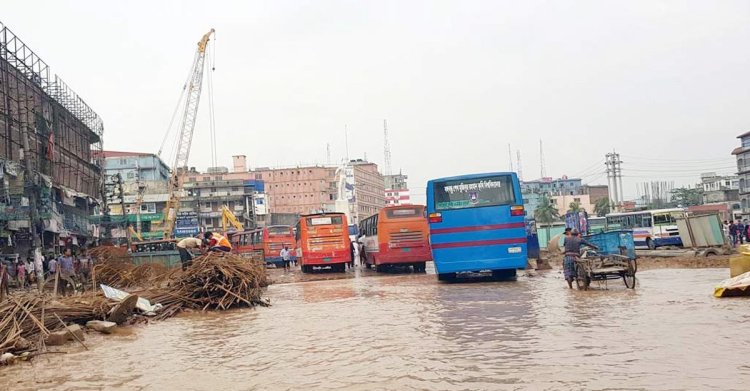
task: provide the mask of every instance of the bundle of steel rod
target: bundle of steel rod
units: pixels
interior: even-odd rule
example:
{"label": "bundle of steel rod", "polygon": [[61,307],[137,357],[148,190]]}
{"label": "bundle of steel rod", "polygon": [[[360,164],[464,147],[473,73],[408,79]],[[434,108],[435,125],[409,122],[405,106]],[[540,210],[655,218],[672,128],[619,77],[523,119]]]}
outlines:
{"label": "bundle of steel rod", "polygon": [[240,306],[268,305],[262,298],[262,289],[268,285],[265,265],[261,262],[245,259],[231,254],[215,253],[210,253],[193,260],[192,266],[170,283],[168,294],[176,296],[183,301],[183,306],[195,309],[215,309],[222,310]]}
{"label": "bundle of steel rod", "polygon": [[[179,269],[167,269],[162,266],[122,264],[118,262],[101,264],[101,269],[95,269],[98,281],[108,280],[117,288],[126,288],[130,286],[140,286],[149,290],[130,292],[149,300],[154,304],[159,303],[164,307],[156,314],[156,320],[169,318],[186,309],[197,310],[224,310],[237,307],[269,306],[268,302],[262,299],[262,289],[268,285],[265,267],[262,262],[245,259],[231,254],[210,253],[193,259],[193,265],[183,272]],[[44,337],[56,329],[66,326],[61,322],[85,324],[88,320],[106,319],[108,313],[117,302],[106,299],[102,293],[63,297],[15,292],[0,303],[0,353],[32,351],[40,346]],[[162,281],[160,285],[147,283]]]}
{"label": "bundle of steel rod", "polygon": [[33,293],[9,295],[0,305],[0,354],[7,352],[32,351],[37,348],[43,338],[52,331],[65,327],[57,317],[65,323],[84,323],[90,320],[103,319],[114,304],[100,295],[77,296],[54,298]]}

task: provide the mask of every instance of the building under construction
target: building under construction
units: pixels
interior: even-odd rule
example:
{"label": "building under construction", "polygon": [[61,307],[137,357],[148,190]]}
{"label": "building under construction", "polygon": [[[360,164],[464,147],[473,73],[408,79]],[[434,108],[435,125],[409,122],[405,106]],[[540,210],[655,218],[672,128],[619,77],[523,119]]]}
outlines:
{"label": "building under construction", "polygon": [[16,35],[0,22],[0,180],[0,248],[13,247],[15,252],[25,257],[24,249],[41,245],[47,250],[60,245],[82,245],[98,235],[88,218],[98,206],[103,186],[101,164],[99,158],[102,145],[103,121],[57,74]]}

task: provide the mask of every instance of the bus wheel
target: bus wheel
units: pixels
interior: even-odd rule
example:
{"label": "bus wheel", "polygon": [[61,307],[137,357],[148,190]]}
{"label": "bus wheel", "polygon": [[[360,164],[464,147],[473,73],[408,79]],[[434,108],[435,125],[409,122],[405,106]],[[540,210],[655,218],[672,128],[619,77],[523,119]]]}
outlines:
{"label": "bus wheel", "polygon": [[450,282],[455,281],[456,277],[456,274],[454,273],[440,273],[442,274],[438,274],[438,280],[441,281]]}
{"label": "bus wheel", "polygon": [[385,265],[375,265],[375,268],[377,272],[385,272],[386,268]]}
{"label": "bus wheel", "polygon": [[504,269],[500,270],[492,270],[492,276],[494,279],[501,280],[513,279],[516,278],[516,269]]}
{"label": "bus wheel", "polygon": [[426,271],[426,264],[425,262],[421,262],[414,265],[414,272],[417,273],[425,273]]}
{"label": "bus wheel", "polygon": [[301,268],[302,273],[309,273],[311,272],[311,268],[310,267],[306,265],[302,265]]}
{"label": "bus wheel", "polygon": [[647,238],[646,241],[647,246],[650,250],[654,250],[656,247],[655,243],[654,242],[651,238]]}

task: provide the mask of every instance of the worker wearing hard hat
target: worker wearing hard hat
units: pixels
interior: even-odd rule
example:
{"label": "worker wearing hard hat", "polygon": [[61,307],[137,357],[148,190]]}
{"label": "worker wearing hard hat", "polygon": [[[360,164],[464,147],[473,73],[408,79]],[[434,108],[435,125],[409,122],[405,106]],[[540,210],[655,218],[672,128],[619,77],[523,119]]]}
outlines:
{"label": "worker wearing hard hat", "polygon": [[205,233],[205,237],[208,241],[208,245],[209,251],[230,252],[232,248],[231,244],[227,238],[217,233],[213,233],[209,231]]}

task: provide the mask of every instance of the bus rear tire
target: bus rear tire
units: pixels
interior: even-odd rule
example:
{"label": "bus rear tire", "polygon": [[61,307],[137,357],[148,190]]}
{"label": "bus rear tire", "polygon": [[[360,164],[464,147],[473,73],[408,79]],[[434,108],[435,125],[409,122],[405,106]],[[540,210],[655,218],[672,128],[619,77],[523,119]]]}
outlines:
{"label": "bus rear tire", "polygon": [[302,265],[301,268],[302,273],[308,273],[312,272],[312,268],[310,266],[306,265]]}
{"label": "bus rear tire", "polygon": [[456,280],[456,274],[454,273],[441,273],[439,274],[438,275],[438,280],[441,281],[448,282],[452,282]]}
{"label": "bus rear tire", "polygon": [[418,263],[414,264],[414,272],[417,273],[425,273],[426,271],[426,263],[424,262],[420,262],[422,263]]}
{"label": "bus rear tire", "polygon": [[493,279],[502,280],[515,279],[517,275],[516,270],[517,269],[502,269],[500,270],[492,270],[492,275]]}

